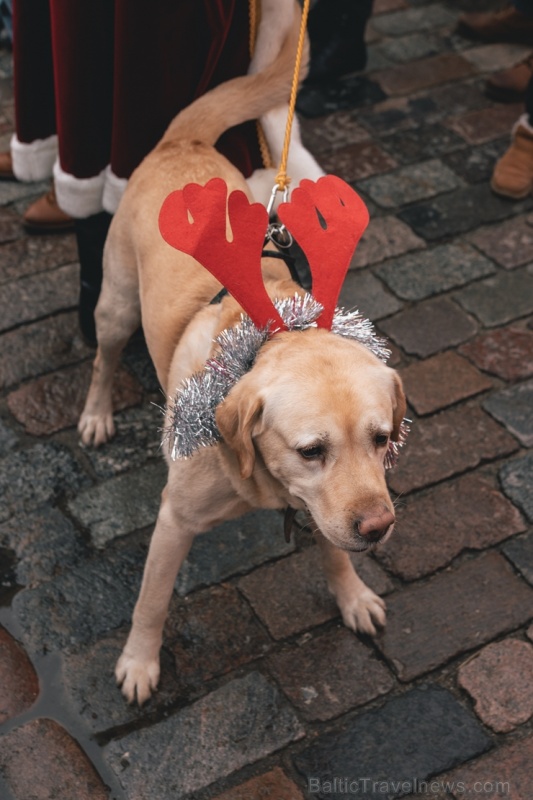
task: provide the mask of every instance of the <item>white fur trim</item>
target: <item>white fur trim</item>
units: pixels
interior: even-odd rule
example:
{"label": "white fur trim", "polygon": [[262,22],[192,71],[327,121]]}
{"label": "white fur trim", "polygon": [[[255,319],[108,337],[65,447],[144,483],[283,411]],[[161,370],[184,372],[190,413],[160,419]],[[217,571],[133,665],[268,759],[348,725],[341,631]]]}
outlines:
{"label": "white fur trim", "polygon": [[53,135],[44,139],[37,139],[30,143],[23,143],[13,134],[10,144],[14,175],[18,180],[26,182],[35,182],[51,177],[54,163],[58,152],[58,142],[57,135]]}
{"label": "white fur trim", "polygon": [[120,178],[113,173],[110,166],[107,166],[105,173],[105,182],[103,194],[103,206],[104,210],[111,214],[115,213],[117,209],[128,182],[126,178]]}
{"label": "white fur trim", "polygon": [[65,172],[61,167],[57,159],[53,169],[55,188],[58,204],[64,212],[75,218],[84,218],[103,211],[102,201],[105,179],[105,170],[96,176],[82,179]]}
{"label": "white fur trim", "polygon": [[533,134],[533,127],[529,121],[529,115],[526,113],[522,114],[513,127],[512,132],[513,137],[518,129],[518,127],[522,127],[526,129],[529,133]]}

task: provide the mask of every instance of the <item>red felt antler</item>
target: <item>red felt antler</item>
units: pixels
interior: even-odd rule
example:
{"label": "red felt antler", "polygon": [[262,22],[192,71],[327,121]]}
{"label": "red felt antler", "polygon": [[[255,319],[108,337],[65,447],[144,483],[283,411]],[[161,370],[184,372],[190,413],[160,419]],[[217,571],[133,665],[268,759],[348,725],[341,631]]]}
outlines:
{"label": "red felt antler", "polygon": [[308,260],[313,280],[312,295],[325,308],[317,321],[318,327],[330,328],[341,287],[355,249],[369,221],[368,211],[363,201],[349,185],[336,176],[328,175],[316,181],[303,180],[298,188],[293,191],[290,203],[282,203],[278,209],[278,216],[294,237],[304,252]]}
{"label": "red felt antler", "polygon": [[[159,217],[159,229],[165,241],[176,249],[193,257],[224,285],[259,328],[266,327],[270,323],[282,329],[286,327],[266,291],[261,274],[261,254],[268,222],[268,215],[264,206],[258,203],[250,204],[243,191],[232,191],[227,201],[228,208],[226,216],[227,185],[221,178],[214,178],[204,186],[189,184],[182,189],[173,192],[164,200]],[[226,221],[228,216],[232,233],[232,242],[228,241],[226,235]]]}

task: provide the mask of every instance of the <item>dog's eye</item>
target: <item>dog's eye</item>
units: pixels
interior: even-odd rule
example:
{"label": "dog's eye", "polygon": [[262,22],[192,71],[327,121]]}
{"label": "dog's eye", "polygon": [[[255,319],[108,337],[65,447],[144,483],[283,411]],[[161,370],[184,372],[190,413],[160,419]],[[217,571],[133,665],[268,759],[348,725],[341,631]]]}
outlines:
{"label": "dog's eye", "polygon": [[375,437],[375,444],[379,447],[381,447],[387,444],[389,438],[387,434],[382,433],[378,433]]}
{"label": "dog's eye", "polygon": [[321,445],[312,445],[314,446],[305,447],[298,450],[298,453],[305,459],[310,460],[322,458],[326,449]]}

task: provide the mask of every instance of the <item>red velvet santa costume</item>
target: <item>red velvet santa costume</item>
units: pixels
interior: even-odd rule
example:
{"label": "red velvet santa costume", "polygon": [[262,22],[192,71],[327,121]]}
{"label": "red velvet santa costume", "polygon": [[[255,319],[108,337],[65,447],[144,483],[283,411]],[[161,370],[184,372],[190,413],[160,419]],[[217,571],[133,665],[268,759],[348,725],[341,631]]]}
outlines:
{"label": "red velvet santa costume", "polygon": [[[129,175],[157,142],[171,119],[195,98],[220,82],[246,72],[249,65],[249,10],[247,0],[153,0],[149,3],[133,0],[13,0],[16,131],[12,141],[13,172],[20,180],[35,181],[54,175],[59,206],[73,217],[84,218],[104,210],[114,213]],[[227,133],[219,147],[246,175],[262,164],[253,122]]]}

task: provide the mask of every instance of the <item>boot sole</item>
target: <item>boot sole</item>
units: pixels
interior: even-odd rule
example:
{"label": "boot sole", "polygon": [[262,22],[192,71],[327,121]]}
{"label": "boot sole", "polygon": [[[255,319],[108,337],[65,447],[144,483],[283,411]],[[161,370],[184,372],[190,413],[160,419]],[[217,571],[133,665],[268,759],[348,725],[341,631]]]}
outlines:
{"label": "boot sole", "polygon": [[504,190],[496,186],[491,180],[490,186],[492,191],[496,194],[503,197],[515,200],[525,199],[531,192],[531,187],[525,191],[518,193],[514,193],[507,190]]}
{"label": "boot sole", "polygon": [[500,43],[516,43],[520,44],[531,45],[531,36],[530,32],[516,32],[485,34],[481,33],[470,27],[459,22],[456,27],[455,33],[465,38],[475,41],[489,44]]}
{"label": "boot sole", "polygon": [[53,223],[41,224],[34,224],[24,221],[23,222],[24,228],[28,233],[35,234],[41,234],[60,233],[72,231],[74,230],[74,221],[54,224]]}
{"label": "boot sole", "polygon": [[519,92],[496,87],[487,82],[485,89],[485,95],[491,99],[503,103],[512,103],[524,101],[526,95],[526,91]]}

